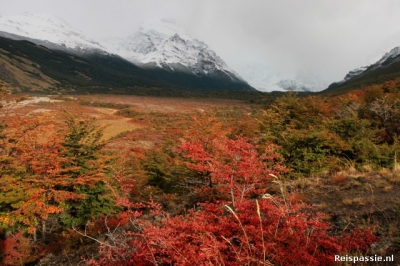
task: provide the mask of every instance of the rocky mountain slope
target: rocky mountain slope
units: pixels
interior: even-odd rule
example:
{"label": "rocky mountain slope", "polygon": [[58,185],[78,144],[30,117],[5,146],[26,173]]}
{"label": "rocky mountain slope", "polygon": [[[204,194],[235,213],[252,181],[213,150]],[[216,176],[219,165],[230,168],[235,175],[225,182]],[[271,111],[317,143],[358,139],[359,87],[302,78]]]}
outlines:
{"label": "rocky mountain slope", "polygon": [[[64,21],[47,15],[37,15],[25,13],[9,17],[0,17],[0,36],[8,39],[29,41],[39,45],[44,46],[52,51],[63,51],[69,53],[74,57],[79,56],[85,58],[76,60],[77,66],[73,65],[72,61],[64,62],[72,69],[82,69],[79,63],[96,58],[96,64],[86,66],[88,71],[92,73],[101,73],[91,68],[99,67],[103,71],[112,68],[112,72],[108,73],[104,72],[102,76],[95,74],[87,78],[99,86],[97,82],[108,76],[118,77],[118,87],[124,86],[129,87],[140,85],[147,87],[157,86],[199,91],[218,91],[222,90],[231,91],[239,91],[243,90],[254,91],[254,89],[229,68],[222,59],[209,49],[207,45],[191,37],[172,23],[159,21],[147,21],[141,28],[139,32],[114,46],[107,45],[107,48],[95,41],[90,39]],[[73,83],[77,78],[71,76],[62,80],[56,80],[59,84],[68,83],[68,86],[83,85]],[[29,53],[23,55],[30,61],[35,55]],[[28,52],[38,51],[33,46],[29,46]],[[74,75],[81,70],[71,71],[67,73]],[[103,86],[116,83],[107,81]],[[45,64],[50,65],[39,60],[38,65]],[[111,65],[110,61],[114,62],[118,61],[115,66]],[[58,73],[58,69],[53,69],[52,73]],[[132,73],[126,73],[127,69],[131,69]],[[7,68],[3,62],[3,68]],[[34,62],[39,58],[35,57]],[[129,76],[124,80],[125,75]],[[0,79],[4,79],[0,74]]]}
{"label": "rocky mountain slope", "polygon": [[349,72],[342,81],[337,82],[330,85],[326,91],[327,92],[336,93],[340,93],[357,88],[361,88],[372,84],[385,82],[385,81],[393,79],[400,77],[400,46],[394,48],[388,52],[379,60],[373,64],[355,69]]}
{"label": "rocky mountain slope", "polygon": [[236,73],[212,50],[204,43],[190,36],[187,32],[170,21],[155,19],[147,19],[140,27],[136,33],[118,42],[110,43],[106,44],[108,50],[121,56],[143,67],[152,69],[156,68],[171,72],[182,72],[194,75],[198,77],[207,77],[226,80],[235,83],[245,83],[245,81]]}
{"label": "rocky mountain slope", "polygon": [[167,89],[174,86],[157,78],[150,72],[144,70],[117,56],[96,53],[86,54],[85,56],[73,54],[65,51],[53,50],[33,43],[28,41],[18,41],[0,37],[0,80],[8,84],[13,88],[22,91],[30,92],[32,91],[54,93],[128,93],[137,87],[144,88],[156,87]]}
{"label": "rocky mountain slope", "polygon": [[45,46],[49,48],[66,50],[78,52],[102,51],[106,50],[99,43],[87,37],[80,31],[76,29],[63,20],[49,15],[42,15],[27,13],[23,13],[14,16],[0,17],[0,36],[16,40],[28,40],[41,45]]}

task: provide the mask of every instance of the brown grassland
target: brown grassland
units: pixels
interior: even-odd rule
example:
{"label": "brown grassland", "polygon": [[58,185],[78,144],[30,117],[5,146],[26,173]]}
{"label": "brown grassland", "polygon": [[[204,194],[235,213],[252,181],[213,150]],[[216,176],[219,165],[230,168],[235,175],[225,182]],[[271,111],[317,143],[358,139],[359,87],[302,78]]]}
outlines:
{"label": "brown grassland", "polygon": [[[183,140],[195,132],[204,138],[225,133],[257,140],[261,143],[265,133],[260,125],[266,116],[275,119],[272,113],[265,114],[265,106],[238,100],[162,98],[118,95],[96,95],[58,96],[28,95],[24,101],[13,103],[12,100],[22,97],[14,94],[8,98],[12,101],[1,109],[0,119],[8,124],[17,118],[34,119],[43,117],[55,124],[55,129],[64,127],[67,115],[84,120],[93,118],[97,127],[104,131],[100,140],[104,143],[103,154],[112,154],[121,162],[129,158],[135,158],[127,172],[131,171],[136,179],[137,190],[133,192],[138,200],[148,200],[152,198],[163,206],[166,211],[172,215],[184,213],[196,200],[192,198],[180,198],[179,192],[166,177],[160,181],[160,175],[149,181],[149,174],[157,170],[152,164],[158,164],[168,178],[176,169],[169,169],[173,163],[168,151],[177,149]],[[369,249],[370,254],[387,255],[394,254],[395,259],[400,260],[400,172],[395,164],[393,168],[386,166],[378,168],[370,166],[366,163],[356,165],[350,160],[342,164],[338,163],[318,171],[306,170],[300,174],[283,176],[280,182],[270,182],[267,187],[267,193],[279,197],[290,196],[294,202],[302,202],[313,205],[325,215],[324,219],[331,224],[333,233],[357,228],[372,228],[383,239]],[[79,260],[96,252],[97,243],[76,234],[71,239],[70,247],[61,248],[61,252],[51,252],[37,261],[38,265],[85,265]],[[290,134],[281,137],[290,139]],[[166,153],[166,158],[159,155]],[[141,164],[144,159],[149,161]]]}

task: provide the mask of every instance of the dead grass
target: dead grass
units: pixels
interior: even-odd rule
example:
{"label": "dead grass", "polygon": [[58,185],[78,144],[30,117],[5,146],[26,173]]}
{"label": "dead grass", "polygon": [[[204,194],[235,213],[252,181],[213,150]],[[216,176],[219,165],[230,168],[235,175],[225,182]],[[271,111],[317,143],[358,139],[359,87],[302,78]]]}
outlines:
{"label": "dead grass", "polygon": [[115,109],[107,108],[103,108],[93,107],[95,108],[92,108],[98,112],[109,115],[111,115],[117,112],[119,110]]}
{"label": "dead grass", "polygon": [[297,179],[290,182],[291,187],[295,188],[293,189],[298,189],[303,190],[308,188],[312,189],[311,188],[320,186],[322,184],[320,180],[320,178],[311,179],[309,178],[299,178],[301,179]]}
{"label": "dead grass", "polygon": [[366,164],[361,166],[361,171],[365,173],[365,172],[368,173],[373,172],[373,166],[369,164]]}
{"label": "dead grass", "polygon": [[389,185],[388,185],[384,187],[383,186],[383,191],[388,192],[392,190],[393,190],[393,186]]}
{"label": "dead grass", "polygon": [[121,95],[92,95],[88,96],[74,96],[83,101],[104,102],[110,102],[118,104],[129,104],[134,109],[139,112],[152,113],[150,112],[163,113],[189,113],[196,113],[203,112],[208,109],[217,108],[226,108],[235,106],[241,109],[248,109],[250,105],[238,100],[216,99],[199,99],[165,98],[149,97],[129,95],[119,96]]}
{"label": "dead grass", "polygon": [[386,175],[386,178],[390,183],[395,184],[400,184],[400,173],[394,172],[396,173],[389,174],[391,175]]}
{"label": "dead grass", "polygon": [[380,188],[382,189],[388,186],[390,186],[390,185],[386,179],[379,176],[374,179],[371,179],[371,184],[376,188]]}
{"label": "dead grass", "polygon": [[352,205],[353,204],[353,200],[349,198],[344,198],[346,199],[342,199],[342,203],[345,205]]}
{"label": "dead grass", "polygon": [[362,197],[358,197],[354,198],[346,198],[341,201],[346,205],[359,206],[365,206],[368,202],[369,201]]}
{"label": "dead grass", "polygon": [[349,179],[349,175],[343,172],[338,172],[340,173],[336,173],[331,176],[331,183],[334,184],[341,186],[342,186],[346,185]]}
{"label": "dead grass", "polygon": [[387,178],[389,178],[396,174],[396,172],[391,170],[387,168],[383,168],[379,170],[379,174],[384,177]]}
{"label": "dead grass", "polygon": [[108,140],[122,133],[127,131],[131,131],[139,128],[139,126],[131,122],[131,119],[127,118],[121,118],[117,119],[100,119],[96,122],[100,127],[104,127],[103,135],[102,140]]}

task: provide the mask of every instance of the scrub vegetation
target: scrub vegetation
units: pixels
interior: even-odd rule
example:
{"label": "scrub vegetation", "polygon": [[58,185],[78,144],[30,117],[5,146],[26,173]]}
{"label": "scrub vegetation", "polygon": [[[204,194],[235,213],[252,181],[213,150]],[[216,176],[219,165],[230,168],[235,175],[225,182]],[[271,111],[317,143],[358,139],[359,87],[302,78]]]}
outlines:
{"label": "scrub vegetation", "polygon": [[334,255],[396,255],[400,245],[399,219],[399,201],[400,177],[398,161],[400,126],[400,78],[333,96],[315,95],[302,96],[289,92],[271,100],[247,101],[215,99],[157,98],[138,96],[105,95],[62,97],[53,97],[54,101],[23,103],[34,96],[11,95],[1,86],[0,133],[0,244],[2,265],[269,265],[334,265]]}

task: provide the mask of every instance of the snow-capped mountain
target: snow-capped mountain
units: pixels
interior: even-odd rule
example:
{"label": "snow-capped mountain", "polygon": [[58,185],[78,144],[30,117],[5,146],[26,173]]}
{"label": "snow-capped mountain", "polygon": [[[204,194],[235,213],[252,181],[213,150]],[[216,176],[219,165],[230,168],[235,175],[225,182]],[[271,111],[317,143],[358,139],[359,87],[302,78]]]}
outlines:
{"label": "snow-capped mountain", "polygon": [[10,16],[0,16],[0,36],[17,40],[28,40],[48,47],[80,52],[86,52],[96,50],[106,50],[99,43],[87,37],[81,32],[73,27],[63,20],[49,15],[42,15],[26,13]]}
{"label": "snow-capped mountain", "polygon": [[348,72],[345,77],[342,82],[344,82],[351,79],[352,78],[361,74],[366,70],[368,69],[368,66],[362,66],[364,67],[360,67],[355,69]]}
{"label": "snow-capped mountain", "polygon": [[[159,86],[202,91],[227,90],[255,90],[250,85],[231,69],[227,65],[221,58],[204,43],[191,37],[183,30],[170,21],[148,20],[142,25],[137,33],[127,38],[115,39],[104,46],[89,38],[63,20],[47,15],[39,15],[27,13],[13,16],[0,17],[0,36],[14,40],[26,40],[44,46],[52,50],[59,50],[76,55],[89,55],[97,58],[97,62],[101,62],[106,69],[110,66],[114,66],[113,72],[136,67],[134,72],[143,75],[137,80],[148,80],[149,77],[158,84],[164,84]],[[118,60],[118,66],[110,63]]]}
{"label": "snow-capped mountain", "polygon": [[385,66],[389,65],[394,62],[400,60],[400,46],[394,48],[389,52],[384,55],[381,59],[374,64],[373,63],[372,68],[376,68]]}
{"label": "snow-capped mountain", "polygon": [[296,74],[282,73],[276,73],[276,71],[270,69],[262,65],[254,64],[248,64],[238,70],[240,74],[250,85],[259,90],[268,92],[275,91],[298,91],[315,92],[320,91],[326,88],[327,84],[315,77],[310,74],[300,70]]}
{"label": "snow-capped mountain", "polygon": [[392,49],[388,52],[383,55],[379,60],[374,63],[370,65],[354,69],[349,72],[342,81],[332,83],[326,90],[327,91],[332,92],[336,91],[341,93],[357,88],[361,88],[378,82],[382,82],[390,80],[399,76],[400,74],[400,46],[399,46]]}
{"label": "snow-capped mountain", "polygon": [[136,33],[124,39],[111,43],[109,42],[105,44],[109,51],[119,55],[140,66],[146,68],[157,68],[172,72],[176,71],[193,74],[198,77],[205,77],[225,79],[231,82],[245,83],[245,81],[236,73],[213,51],[204,43],[192,37],[184,30],[171,21],[155,19],[147,19],[140,27]]}
{"label": "snow-capped mountain", "polygon": [[351,79],[359,76],[367,72],[373,71],[373,70],[388,66],[395,62],[396,62],[400,61],[400,46],[394,48],[388,52],[379,60],[375,63],[372,64],[368,66],[364,66],[350,71],[348,73],[342,81],[338,82],[340,84],[345,82]]}
{"label": "snow-capped mountain", "polygon": [[294,79],[288,79],[282,80],[277,83],[277,85],[285,90],[290,91],[295,91],[314,92],[321,91],[327,87],[326,83],[316,79],[317,78],[303,79],[295,77]]}

